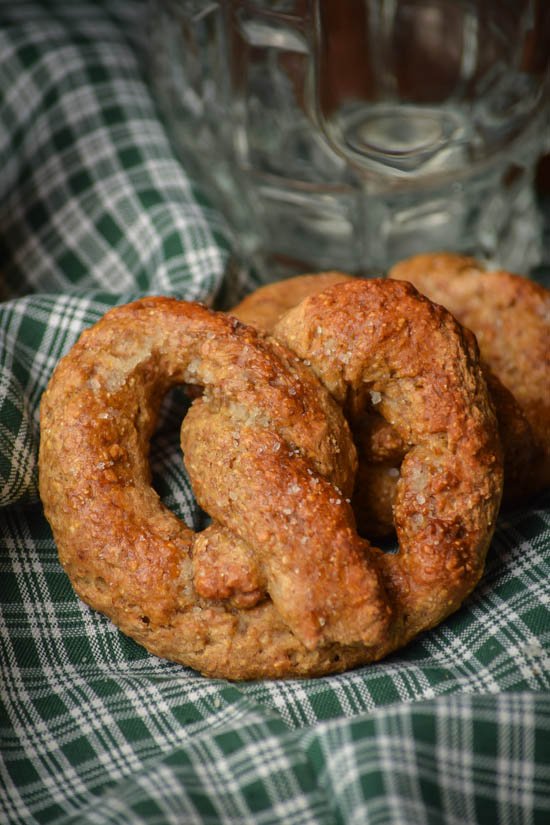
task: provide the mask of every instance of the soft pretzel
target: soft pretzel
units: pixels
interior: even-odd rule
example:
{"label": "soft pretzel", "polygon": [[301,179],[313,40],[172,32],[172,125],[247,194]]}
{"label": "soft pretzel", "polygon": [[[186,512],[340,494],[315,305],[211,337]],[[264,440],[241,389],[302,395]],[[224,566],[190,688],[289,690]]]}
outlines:
{"label": "soft pretzel", "polygon": [[[411,286],[372,283],[364,292],[367,305],[380,290],[377,321],[365,306],[360,359],[352,358],[343,371],[354,383],[359,373],[384,393],[383,409],[412,447],[404,460],[397,505],[400,552],[388,557],[358,537],[348,502],[356,461],[350,434],[339,407],[308,366],[283,345],[230,318],[195,304],[154,297],[113,309],[85,333],[57,367],[41,403],[40,491],[63,564],[78,594],[152,652],[213,675],[232,679],[328,673],[377,659],[438,622],[459,606],[481,575],[500,497],[501,471],[494,421],[473,344],[448,314],[418,296]],[[177,382],[205,388],[183,421],[182,440],[186,463],[197,498],[215,520],[208,529],[196,535],[164,507],[150,485],[148,446],[163,395]],[[334,323],[341,323],[334,364],[343,367],[344,349],[360,296],[352,295],[352,305],[340,309]],[[307,319],[312,341],[333,340],[314,331],[323,323],[322,306]],[[436,367],[425,373],[427,351],[439,353]],[[397,315],[390,296],[403,295],[403,312]],[[444,405],[432,402],[445,389]],[[334,393],[333,374],[324,375]]]}
{"label": "soft pretzel", "polygon": [[[109,615],[121,629],[156,653],[181,661],[208,673],[231,677],[275,674],[296,671],[329,670],[341,644],[379,643],[389,619],[375,565],[369,559],[366,544],[355,535],[351,513],[337,489],[348,490],[356,456],[341,412],[310,371],[277,343],[262,341],[252,329],[193,304],[160,298],[143,300],[111,311],[84,335],[56,369],[41,404],[40,491],[62,561],[76,589],[85,601]],[[196,536],[164,507],[151,487],[147,451],[162,396],[174,383],[200,384],[206,389],[200,408],[215,412],[215,431],[206,434],[205,474],[217,459],[223,466],[215,468],[216,503],[211,514],[226,519],[220,536],[211,539],[221,545],[230,533],[242,565],[245,554],[243,544],[250,535],[261,572],[264,604],[238,614],[231,603],[201,599],[194,586],[194,540],[207,545],[204,535]],[[224,455],[216,456],[214,436],[224,443]],[[347,660],[353,663],[359,658],[352,648]],[[265,600],[265,584],[272,594],[269,604]]]}

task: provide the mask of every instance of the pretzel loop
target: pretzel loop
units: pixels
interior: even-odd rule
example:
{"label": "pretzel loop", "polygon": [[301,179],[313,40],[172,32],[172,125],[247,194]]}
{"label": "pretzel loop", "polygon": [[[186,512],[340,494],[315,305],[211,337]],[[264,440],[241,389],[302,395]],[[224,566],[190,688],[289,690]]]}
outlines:
{"label": "pretzel loop", "polygon": [[393,514],[399,545],[398,555],[383,555],[379,565],[395,612],[394,631],[404,640],[433,625],[457,607],[482,574],[488,537],[492,531],[502,492],[502,458],[493,411],[479,364],[479,355],[474,337],[461,327],[446,310],[422,297],[409,283],[371,280],[367,282],[349,281],[307,298],[281,318],[273,333],[308,363],[339,402],[355,408],[361,403],[377,411],[396,430],[407,449],[401,468]]}

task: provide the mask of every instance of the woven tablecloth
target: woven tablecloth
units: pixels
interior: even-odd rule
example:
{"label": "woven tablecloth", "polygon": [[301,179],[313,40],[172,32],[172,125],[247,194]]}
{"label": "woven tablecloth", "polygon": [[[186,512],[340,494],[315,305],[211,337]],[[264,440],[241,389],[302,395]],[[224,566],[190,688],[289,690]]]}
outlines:
{"label": "woven tablecloth", "polygon": [[[388,660],[345,674],[316,680],[233,683],[205,678],[190,670],[153,657],[76,598],[62,568],[37,493],[38,404],[56,361],[109,306],[151,293],[203,300],[221,308],[254,285],[250,279],[239,283],[231,266],[231,234],[175,158],[147,87],[143,47],[146,40],[146,6],[141,2],[24,2],[0,2],[0,356],[0,561],[1,751],[0,822],[5,823],[323,823],[492,824],[542,825],[550,821],[550,495],[542,495],[527,509],[501,514],[482,582],[459,612]],[[184,472],[178,444],[179,418],[169,406],[152,449],[153,479],[165,503],[192,526],[200,519]]]}

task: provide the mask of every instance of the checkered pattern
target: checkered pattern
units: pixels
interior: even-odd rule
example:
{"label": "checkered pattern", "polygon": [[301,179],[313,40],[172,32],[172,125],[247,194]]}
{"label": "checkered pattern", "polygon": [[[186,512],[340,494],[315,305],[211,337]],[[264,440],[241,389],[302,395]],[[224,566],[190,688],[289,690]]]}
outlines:
{"label": "checkered pattern", "polygon": [[[481,584],[457,615],[381,664],[318,680],[233,684],[209,679],[150,655],[77,599],[62,569],[37,494],[38,401],[54,365],[84,329],[112,305],[151,292],[217,302],[242,288],[230,266],[231,236],[173,156],[144,81],[142,56],[145,4],[133,0],[0,1],[0,289],[5,300],[0,306],[0,656],[2,670],[0,724],[0,821],[8,823],[163,823],[344,823],[485,824],[542,825],[550,820],[550,495],[542,495],[531,508],[501,516]],[[180,462],[177,431],[186,401],[176,393],[165,413],[151,451],[155,483],[165,502],[192,526],[202,522]]]}

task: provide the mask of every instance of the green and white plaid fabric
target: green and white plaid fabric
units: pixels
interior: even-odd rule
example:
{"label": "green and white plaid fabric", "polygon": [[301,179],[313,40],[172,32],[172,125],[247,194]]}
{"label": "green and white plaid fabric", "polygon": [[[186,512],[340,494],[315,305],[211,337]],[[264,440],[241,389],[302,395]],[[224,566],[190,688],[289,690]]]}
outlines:
{"label": "green and white plaid fabric", "polygon": [[[233,684],[210,679],[150,655],[76,598],[62,569],[37,494],[38,403],[55,364],[83,330],[110,306],[149,292],[222,303],[253,282],[239,284],[230,272],[231,235],[174,158],[144,80],[145,5],[141,2],[74,0],[0,2],[0,285],[0,561],[1,742],[0,819],[1,823],[159,823],[347,823],[433,825],[437,823],[539,825],[550,822],[550,495],[543,495],[529,508],[501,516],[481,584],[456,616],[382,663],[320,680]],[[182,467],[178,443],[179,418],[175,404],[165,414],[151,452],[155,483],[165,502],[192,526],[201,522]]]}

